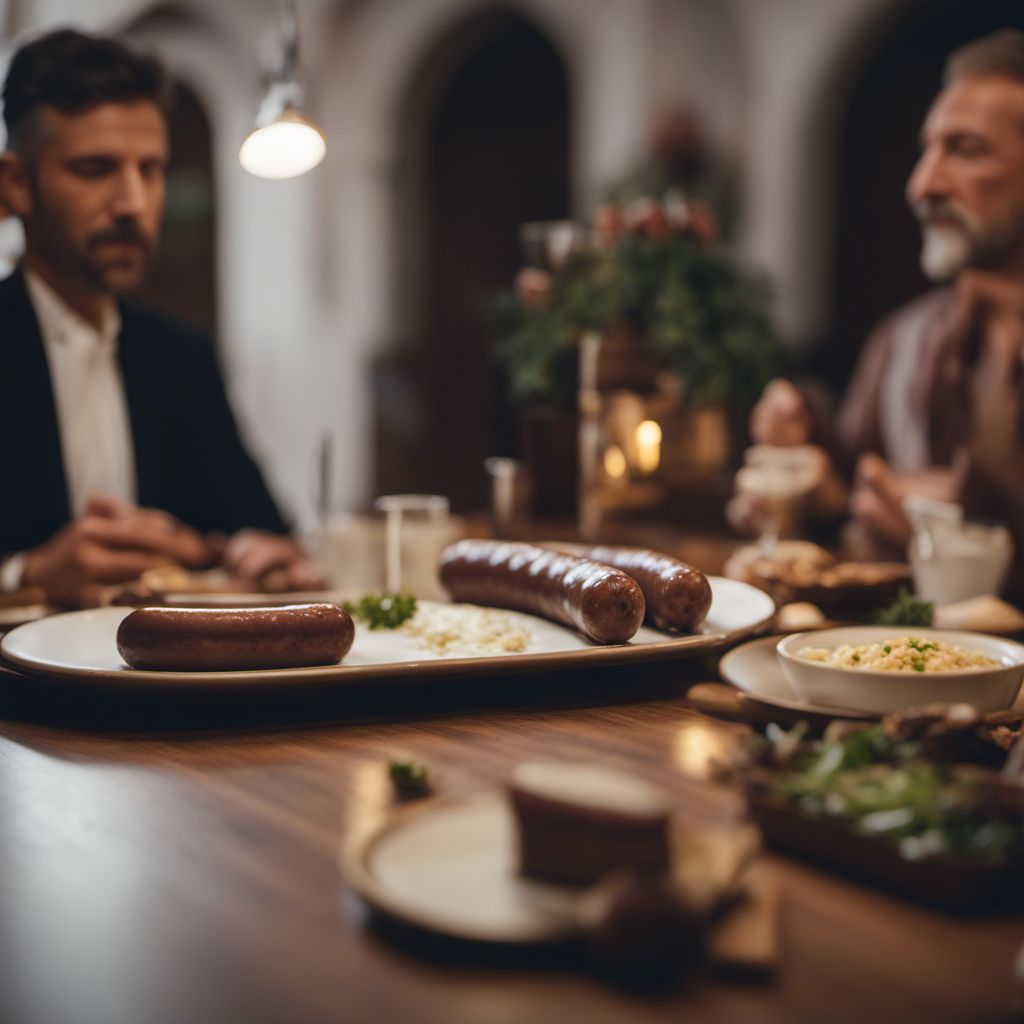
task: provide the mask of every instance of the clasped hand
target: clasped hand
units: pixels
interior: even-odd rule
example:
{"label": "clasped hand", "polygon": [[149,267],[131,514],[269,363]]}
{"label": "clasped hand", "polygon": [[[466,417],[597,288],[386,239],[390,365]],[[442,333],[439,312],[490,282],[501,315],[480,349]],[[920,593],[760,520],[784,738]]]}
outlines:
{"label": "clasped hand", "polygon": [[103,587],[133,580],[145,571],[167,565],[178,565],[194,570],[220,565],[243,585],[252,589],[280,591],[323,586],[322,574],[291,538],[254,530],[243,531],[229,539],[205,537],[162,510],[140,507],[105,494],[91,497],[81,515],[57,532],[50,540],[26,553],[22,577],[23,585],[42,588],[49,602],[64,607],[86,607],[98,604]]}

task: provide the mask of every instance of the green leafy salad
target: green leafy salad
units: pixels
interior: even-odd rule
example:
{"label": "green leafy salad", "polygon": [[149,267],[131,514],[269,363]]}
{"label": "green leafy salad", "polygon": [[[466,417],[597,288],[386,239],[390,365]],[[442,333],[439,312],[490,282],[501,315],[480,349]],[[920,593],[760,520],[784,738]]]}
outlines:
{"label": "green leafy salad", "polygon": [[997,775],[978,766],[928,757],[921,739],[910,739],[884,724],[868,727],[833,731],[820,741],[803,741],[803,722],[788,733],[773,726],[754,752],[762,764],[782,765],[782,770],[770,774],[769,792],[807,813],[836,820],[861,833],[898,844],[900,854],[911,861],[946,853],[993,864],[1024,854],[1024,824],[1016,785],[1000,783]]}

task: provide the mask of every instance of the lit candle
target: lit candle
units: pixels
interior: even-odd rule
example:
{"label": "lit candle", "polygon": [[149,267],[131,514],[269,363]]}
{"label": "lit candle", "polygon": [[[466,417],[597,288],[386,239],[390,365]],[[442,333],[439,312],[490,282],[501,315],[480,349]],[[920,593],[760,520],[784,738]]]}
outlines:
{"label": "lit candle", "polygon": [[608,447],[604,454],[604,468],[607,475],[613,479],[619,479],[623,477],[627,468],[626,458],[621,448],[617,446],[613,445]]}
{"label": "lit candle", "polygon": [[637,426],[635,434],[636,464],[642,473],[652,473],[657,469],[660,462],[660,449],[662,437],[662,431],[658,423],[652,420],[644,420]]}

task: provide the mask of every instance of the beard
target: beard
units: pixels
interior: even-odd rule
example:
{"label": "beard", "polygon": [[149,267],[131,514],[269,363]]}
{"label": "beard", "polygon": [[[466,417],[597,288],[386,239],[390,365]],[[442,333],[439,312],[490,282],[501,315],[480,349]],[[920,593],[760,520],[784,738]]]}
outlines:
{"label": "beard", "polygon": [[914,205],[913,210],[922,228],[922,247],[920,255],[920,266],[925,275],[934,282],[948,281],[967,267],[993,267],[999,265],[1024,236],[1024,216],[1008,217],[993,225],[986,225],[961,203],[954,199],[935,199],[922,201]]}
{"label": "beard", "polygon": [[971,241],[965,231],[958,227],[925,223],[922,227],[923,236],[920,257],[921,269],[928,279],[934,282],[943,282],[949,280],[970,264],[972,252]]}
{"label": "beard", "polygon": [[152,264],[155,251],[155,239],[147,235],[134,220],[126,219],[118,222],[111,228],[91,235],[87,238],[80,263],[82,273],[96,290],[113,295],[121,295],[137,289],[144,281]]}
{"label": "beard", "polygon": [[156,234],[145,230],[134,217],[121,217],[105,228],[82,237],[71,233],[65,217],[48,205],[35,189],[36,214],[24,220],[27,248],[36,250],[51,267],[70,280],[77,280],[96,292],[117,297],[133,291],[142,285],[154,260],[157,243]]}

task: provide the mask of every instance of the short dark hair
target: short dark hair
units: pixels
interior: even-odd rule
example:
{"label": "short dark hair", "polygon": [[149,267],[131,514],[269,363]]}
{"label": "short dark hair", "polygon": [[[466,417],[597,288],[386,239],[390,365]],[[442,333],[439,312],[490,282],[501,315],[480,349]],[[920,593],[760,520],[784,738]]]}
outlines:
{"label": "short dark hair", "polygon": [[1013,29],[1003,29],[976,39],[952,52],[946,62],[944,77],[945,85],[959,78],[982,75],[1003,75],[1024,83],[1024,32]]}
{"label": "short dark hair", "polygon": [[44,35],[19,49],[11,61],[3,90],[3,114],[7,129],[8,147],[15,148],[23,144],[35,114],[43,107],[50,106],[66,114],[79,114],[106,102],[126,103],[148,99],[166,112],[169,106],[171,93],[169,80],[160,62],[153,56],[136,53],[115,39],[88,35],[65,29]]}

